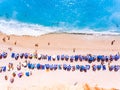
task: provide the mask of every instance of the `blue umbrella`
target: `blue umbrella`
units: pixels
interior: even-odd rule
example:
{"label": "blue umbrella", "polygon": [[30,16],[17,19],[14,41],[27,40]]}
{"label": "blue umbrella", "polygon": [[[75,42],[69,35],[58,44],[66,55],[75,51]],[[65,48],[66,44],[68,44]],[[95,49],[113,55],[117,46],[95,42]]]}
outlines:
{"label": "blue umbrella", "polygon": [[119,57],[118,55],[115,55],[115,59],[116,61],[120,58]]}
{"label": "blue umbrella", "polygon": [[30,70],[31,68],[31,64],[29,62],[27,65]]}
{"label": "blue umbrella", "polygon": [[69,56],[67,54],[65,57],[65,60],[68,60],[69,58]]}
{"label": "blue umbrella", "polygon": [[50,66],[50,70],[53,70],[54,66],[53,68],[53,64],[51,65]]}
{"label": "blue umbrella", "polygon": [[93,60],[94,62],[94,58],[92,57],[90,57],[88,61],[90,64]]}
{"label": "blue umbrella", "polygon": [[48,61],[51,61],[51,56],[48,56]]}
{"label": "blue umbrella", "polygon": [[40,64],[39,63],[36,65],[37,69],[40,69]]}
{"label": "blue umbrella", "polygon": [[71,69],[71,65],[68,65],[67,67],[67,71],[70,71]]}
{"label": "blue umbrella", "polygon": [[97,67],[98,66],[94,65],[92,67],[93,71],[96,71]]}
{"label": "blue umbrella", "polygon": [[74,58],[74,56],[70,56],[70,61],[73,62]]}
{"label": "blue umbrella", "polygon": [[15,58],[15,53],[12,53],[11,56],[13,58]]}
{"label": "blue umbrella", "polygon": [[45,65],[42,65],[42,70],[45,70]]}
{"label": "blue umbrella", "polygon": [[5,73],[6,70],[6,66],[3,66],[2,69]]}
{"label": "blue umbrella", "polygon": [[26,72],[25,74],[27,77],[30,76],[30,72]]}
{"label": "blue umbrella", "polygon": [[60,60],[60,55],[57,55],[57,60]]}
{"label": "blue umbrella", "polygon": [[109,68],[110,72],[111,71],[114,69],[114,65],[111,65]]}
{"label": "blue umbrella", "polygon": [[86,65],[86,69],[89,70],[90,69],[90,65]]}
{"label": "blue umbrella", "polygon": [[98,55],[97,58],[98,62],[99,61],[102,59],[102,55]]}
{"label": "blue umbrella", "polygon": [[80,71],[84,71],[85,69],[85,67],[83,65],[80,67]]}
{"label": "blue umbrella", "polygon": [[67,69],[67,65],[65,64],[63,64],[63,69],[66,70]]}
{"label": "blue umbrella", "polygon": [[25,53],[24,56],[26,60],[28,57],[28,53]]}
{"label": "blue umbrella", "polygon": [[100,70],[101,69],[101,65],[97,65],[97,69]]}
{"label": "blue umbrella", "polygon": [[5,52],[3,52],[2,55],[3,58],[6,58],[7,57],[7,53]]}
{"label": "blue umbrella", "polygon": [[57,68],[57,64],[54,64],[54,70],[58,69]]}
{"label": "blue umbrella", "polygon": [[79,70],[80,69],[80,65],[76,65],[76,69]]}
{"label": "blue umbrella", "polygon": [[49,64],[45,64],[46,69],[49,69],[50,65]]}
{"label": "blue umbrella", "polygon": [[119,65],[115,65],[114,67],[114,71],[118,71],[120,68],[120,66]]}
{"label": "blue umbrella", "polygon": [[77,55],[75,55],[75,61],[78,61],[79,56]]}
{"label": "blue umbrella", "polygon": [[80,54],[79,56],[79,60],[82,61],[83,59],[83,58]]}
{"label": "blue umbrella", "polygon": [[16,54],[15,57],[16,61],[19,57],[19,54]]}
{"label": "blue umbrella", "polygon": [[106,66],[104,65],[102,65],[102,70],[106,70]]}
{"label": "blue umbrella", "polygon": [[58,66],[59,71],[60,70],[62,69],[62,68],[60,64]]}
{"label": "blue umbrella", "polygon": [[61,60],[64,60],[65,56],[63,55],[61,55]]}
{"label": "blue umbrella", "polygon": [[25,53],[21,53],[20,56],[21,60],[23,58],[24,54]]}

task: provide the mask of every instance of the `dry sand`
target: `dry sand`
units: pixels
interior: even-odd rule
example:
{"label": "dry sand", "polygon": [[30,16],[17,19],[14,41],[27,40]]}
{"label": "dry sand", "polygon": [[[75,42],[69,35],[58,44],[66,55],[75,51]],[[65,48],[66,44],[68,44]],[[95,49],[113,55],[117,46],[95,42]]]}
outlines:
{"label": "dry sand", "polygon": [[[11,52],[19,52],[17,53],[24,52],[28,52],[32,53],[36,50],[39,52],[37,53],[53,55],[60,54],[66,54],[71,55],[80,54],[85,55],[90,53],[95,55],[102,54],[108,55],[113,54],[120,52],[120,36],[110,36],[90,35],[85,35],[65,34],[49,34],[36,37],[26,36],[20,36],[10,35],[9,41],[8,39],[8,35],[2,34],[1,32],[0,37],[0,52],[4,51],[8,52],[8,57],[5,59],[0,60],[0,66],[4,65],[8,65],[9,62],[13,62],[15,66],[20,62],[22,62],[25,60],[15,60],[10,57]],[[102,71],[98,71],[94,72],[91,70],[85,73],[86,72],[73,71],[75,72],[69,71],[71,72],[61,71],[50,71],[48,72],[44,71],[32,70],[33,74],[29,77],[24,76],[21,78],[16,77],[14,82],[12,85],[9,81],[11,74],[14,71],[4,72],[0,73],[0,90],[103,90],[104,88],[109,90],[110,89],[114,90],[114,88],[119,89],[120,89],[120,71],[116,72]],[[73,65],[78,64],[82,64],[84,65],[88,63],[84,62],[76,62],[72,63],[64,61],[50,61],[52,62],[44,61],[40,61],[32,59],[31,62],[35,63],[39,62],[44,64],[45,63],[53,63],[51,64],[57,63],[61,63],[61,64],[65,63]],[[8,81],[5,81],[4,78],[5,75],[8,75]],[[120,61],[116,62],[111,63],[119,65]],[[111,43],[112,40],[116,40],[112,46]],[[23,73],[24,72],[29,70],[22,68]],[[12,48],[12,50],[11,51],[8,49]],[[73,52],[73,49],[75,49],[75,52]],[[93,63],[95,64],[99,63],[97,62]],[[4,42],[3,38],[5,38]]]}

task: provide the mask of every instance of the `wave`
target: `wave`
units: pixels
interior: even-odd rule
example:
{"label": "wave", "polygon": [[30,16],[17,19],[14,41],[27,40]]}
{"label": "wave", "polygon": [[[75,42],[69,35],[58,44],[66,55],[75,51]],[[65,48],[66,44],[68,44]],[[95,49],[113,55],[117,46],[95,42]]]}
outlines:
{"label": "wave", "polygon": [[24,23],[13,20],[9,20],[9,21],[2,19],[0,19],[0,32],[4,33],[8,35],[14,34],[15,35],[24,35],[37,36],[50,33],[68,33],[81,34],[79,33],[84,34],[105,34],[109,35],[107,34],[112,35],[120,35],[120,33],[116,30],[113,28],[109,29],[105,31],[97,30],[96,31],[92,29],[87,28],[87,27],[82,29],[71,27],[72,28],[68,27],[69,28],[65,27],[63,26],[65,25],[58,27],[49,27],[41,25],[36,24],[32,24]]}

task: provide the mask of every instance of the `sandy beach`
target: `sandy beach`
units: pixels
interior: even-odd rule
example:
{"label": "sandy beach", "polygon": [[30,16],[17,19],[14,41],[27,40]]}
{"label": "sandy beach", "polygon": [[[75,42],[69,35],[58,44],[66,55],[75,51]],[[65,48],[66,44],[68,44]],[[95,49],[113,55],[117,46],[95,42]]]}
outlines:
{"label": "sandy beach", "polygon": [[[73,55],[80,54],[84,55],[88,54],[97,55],[110,55],[110,54],[114,55],[120,52],[120,36],[99,35],[90,35],[70,34],[62,34],[64,33],[56,34],[48,34],[35,37],[31,36],[23,36],[7,35],[0,33],[0,52],[7,52],[8,54],[7,58],[3,59],[0,59],[0,66],[5,65],[7,66],[9,62],[12,62],[16,67],[19,62],[21,62],[21,63],[25,61],[25,59],[20,60],[22,59],[15,60],[11,58],[11,53],[14,52],[18,53],[23,52],[34,53],[37,49],[37,53],[45,54],[50,55],[55,55],[62,54]],[[61,70],[52,71],[40,70],[28,70],[27,68],[23,68],[19,71],[15,69],[12,71],[1,72],[0,75],[0,90],[105,90],[119,90],[120,88],[120,70],[117,72],[113,72],[115,71],[110,72],[109,70],[103,71],[99,71],[93,72],[95,71],[90,70],[86,72],[74,71],[69,71],[69,72]],[[73,65],[79,64],[84,65],[89,63],[84,61],[82,62],[73,62],[73,63],[65,61],[52,61],[48,62],[47,60],[39,60],[31,59],[33,60],[29,60],[33,63],[40,63],[44,64],[48,63],[53,64],[64,64],[64,63],[72,65]],[[32,73],[31,77],[26,77],[24,74],[22,78],[15,77],[14,79],[14,83],[10,83],[10,80],[9,80],[12,76],[13,71],[14,71],[18,72],[23,71],[21,72],[31,71]],[[119,61],[114,61],[110,64],[119,65],[120,65],[120,61],[118,60]],[[100,64],[100,63],[96,61],[96,62],[89,64],[91,65],[96,64]],[[5,80],[4,77],[6,75],[8,76],[8,80]],[[112,45],[111,46],[111,41],[112,41],[115,40],[114,44]],[[105,63],[106,66],[109,63]]]}

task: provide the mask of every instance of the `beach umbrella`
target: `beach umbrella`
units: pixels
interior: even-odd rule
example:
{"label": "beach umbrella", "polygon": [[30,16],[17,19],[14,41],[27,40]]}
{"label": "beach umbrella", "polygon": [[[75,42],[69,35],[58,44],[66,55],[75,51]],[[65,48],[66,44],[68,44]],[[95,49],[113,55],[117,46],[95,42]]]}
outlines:
{"label": "beach umbrella", "polygon": [[115,65],[114,67],[114,71],[118,71],[120,68],[120,66],[119,65]]}
{"label": "beach umbrella", "polygon": [[67,65],[65,64],[63,64],[63,69],[66,70],[67,69]]}
{"label": "beach umbrella", "polygon": [[2,55],[3,58],[6,58],[7,57],[7,53],[5,52],[3,52]]}
{"label": "beach umbrella", "polygon": [[83,65],[80,67],[80,71],[84,71],[85,69],[85,67]]}
{"label": "beach umbrella", "polygon": [[105,56],[105,61],[108,62],[109,58],[109,56]]}
{"label": "beach umbrella", "polygon": [[76,65],[76,70],[79,70],[80,69],[80,65]]}
{"label": "beach umbrella", "polygon": [[53,68],[53,64],[51,65],[50,66],[50,70],[53,70],[54,66]]}
{"label": "beach umbrella", "polygon": [[101,65],[97,65],[97,69],[100,70],[101,69]]}
{"label": "beach umbrella", "polygon": [[56,57],[54,54],[52,57],[53,61],[57,58]]}
{"label": "beach umbrella", "polygon": [[114,57],[113,55],[110,55],[110,61],[113,61]]}
{"label": "beach umbrella", "polygon": [[31,64],[29,62],[27,65],[30,70],[31,68]]}
{"label": "beach umbrella", "polygon": [[88,71],[90,69],[90,65],[87,65],[85,66]]}
{"label": "beach umbrella", "polygon": [[82,61],[83,59],[83,58],[80,54],[79,56],[79,60]]}
{"label": "beach umbrella", "polygon": [[30,72],[26,72],[25,74],[27,77],[30,76]]}
{"label": "beach umbrella", "polygon": [[2,68],[2,72],[3,70],[5,73],[6,69],[6,66],[3,66]]}
{"label": "beach umbrella", "polygon": [[36,65],[37,69],[40,69],[40,64],[39,63]]}
{"label": "beach umbrella", "polygon": [[57,60],[60,60],[60,55],[57,55]]}
{"label": "beach umbrella", "polygon": [[45,65],[42,65],[42,70],[45,70]]}
{"label": "beach umbrella", "polygon": [[68,61],[69,57],[68,55],[65,55],[65,60]]}
{"label": "beach umbrella", "polygon": [[19,74],[18,72],[18,76],[20,79],[23,75],[23,73],[21,71]]}
{"label": "beach umbrella", "polygon": [[96,65],[93,65],[92,68],[93,71],[96,71],[97,67]]}
{"label": "beach umbrella", "polygon": [[19,54],[16,54],[15,57],[16,60],[18,60],[19,56]]}
{"label": "beach umbrella", "polygon": [[24,61],[22,64],[23,67],[27,67],[27,61]]}
{"label": "beach umbrella", "polygon": [[102,65],[102,70],[106,70],[106,66],[104,65]]}
{"label": "beach umbrella", "polygon": [[102,58],[102,55],[98,55],[97,58],[98,63]]}
{"label": "beach umbrella", "polygon": [[70,56],[70,62],[73,62],[74,58],[74,56]]}
{"label": "beach umbrella", "polygon": [[11,56],[13,58],[15,58],[15,53],[12,53]]}
{"label": "beach umbrella", "polygon": [[54,70],[58,69],[57,68],[57,64],[54,64]]}
{"label": "beach umbrella", "polygon": [[48,56],[48,61],[51,61],[51,56]]}
{"label": "beach umbrella", "polygon": [[38,60],[41,60],[41,54],[36,55],[38,56]]}
{"label": "beach umbrella", "polygon": [[68,65],[67,67],[67,71],[70,71],[71,69],[71,65]]}
{"label": "beach umbrella", "polygon": [[88,61],[90,64],[93,60],[94,62],[94,58],[92,57],[90,57]]}
{"label": "beach umbrella", "polygon": [[49,64],[45,64],[46,69],[49,69],[50,65]]}
{"label": "beach umbrella", "polygon": [[115,59],[116,61],[119,60],[120,57],[117,55],[115,55]]}
{"label": "beach umbrella", "polygon": [[28,57],[30,58],[28,59],[30,59],[34,58],[33,57],[32,53],[31,55],[30,53]]}
{"label": "beach umbrella", "polygon": [[20,56],[21,60],[23,58],[24,54],[25,53],[21,53]]}
{"label": "beach umbrella", "polygon": [[78,61],[79,56],[77,55],[75,55],[75,61]]}
{"label": "beach umbrella", "polygon": [[111,65],[109,68],[110,72],[111,71],[114,69],[114,65]]}
{"label": "beach umbrella", "polygon": [[58,64],[58,70],[61,70],[62,68],[60,64]]}
{"label": "beach umbrella", "polygon": [[25,53],[24,55],[25,59],[28,59],[28,53]]}
{"label": "beach umbrella", "polygon": [[35,64],[31,64],[31,69],[34,69],[35,68]]}
{"label": "beach umbrella", "polygon": [[75,66],[70,66],[72,67],[72,71],[75,71]]}
{"label": "beach umbrella", "polygon": [[17,70],[21,70],[21,66],[19,65],[17,65]]}
{"label": "beach umbrella", "polygon": [[65,56],[63,55],[65,54],[61,55],[61,60],[64,60]]}

